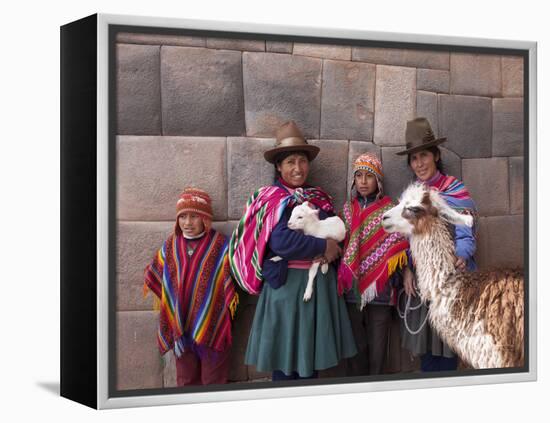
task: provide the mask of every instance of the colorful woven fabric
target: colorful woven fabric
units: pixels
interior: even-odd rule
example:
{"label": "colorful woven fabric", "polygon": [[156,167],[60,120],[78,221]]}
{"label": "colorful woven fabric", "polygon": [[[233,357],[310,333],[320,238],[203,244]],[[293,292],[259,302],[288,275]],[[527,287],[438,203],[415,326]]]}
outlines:
{"label": "colorful woven fabric", "polygon": [[454,209],[461,213],[469,214],[475,217],[477,213],[475,205],[468,191],[462,182],[453,176],[449,175],[445,175],[439,172],[437,172],[426,184],[435,189],[436,189],[446,202]]}
{"label": "colorful woven fabric", "polygon": [[262,265],[267,244],[274,227],[279,221],[286,207],[291,207],[296,204],[308,201],[327,212],[333,212],[332,202],[329,196],[320,189],[315,187],[297,188],[292,195],[284,189],[277,186],[267,186],[261,188],[252,195],[247,202],[244,214],[232,235],[229,245],[229,260],[233,277],[241,288],[250,294],[257,295],[261,292],[262,282]]}
{"label": "colorful woven fabric", "polygon": [[165,242],[145,271],[144,296],[150,289],[160,301],[158,340],[159,350],[163,354],[173,348],[177,351],[182,351],[187,347],[195,347],[199,353],[202,348],[220,352],[225,350],[231,343],[231,321],[238,303],[238,296],[231,280],[227,253],[228,249],[227,237],[211,229],[198,243],[192,255],[187,255],[188,241],[182,235],[172,234]]}
{"label": "colorful woven fabric", "polygon": [[367,303],[373,300],[379,292],[383,292],[390,276],[399,268],[407,264],[406,250],[410,247],[408,241],[401,235],[397,233],[390,234],[385,232],[381,225],[382,215],[395,206],[388,196],[381,199],[362,209],[357,198],[345,203],[342,214],[343,219],[346,226],[345,252],[338,271],[338,293],[351,290],[361,299],[361,309]]}

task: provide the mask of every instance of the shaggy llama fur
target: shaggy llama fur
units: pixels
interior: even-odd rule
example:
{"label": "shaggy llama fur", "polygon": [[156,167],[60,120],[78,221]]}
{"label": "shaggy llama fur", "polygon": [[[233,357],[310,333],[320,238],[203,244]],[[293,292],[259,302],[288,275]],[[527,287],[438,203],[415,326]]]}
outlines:
{"label": "shaggy llama fur", "polygon": [[422,300],[429,301],[429,322],[442,339],[467,363],[475,368],[523,367],[524,362],[524,291],[523,272],[516,270],[505,270],[478,272],[460,272],[455,269],[454,229],[451,225],[473,225],[472,216],[460,214],[446,204],[437,192],[419,184],[413,184],[403,193],[400,203],[384,215],[382,223],[387,232],[398,232],[410,237],[411,252],[416,268],[417,284]]}

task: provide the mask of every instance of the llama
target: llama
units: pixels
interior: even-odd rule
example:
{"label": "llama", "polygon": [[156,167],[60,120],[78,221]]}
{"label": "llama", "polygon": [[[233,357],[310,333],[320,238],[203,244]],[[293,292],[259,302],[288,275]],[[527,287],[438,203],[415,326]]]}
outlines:
{"label": "llama", "polygon": [[[303,234],[325,239],[330,238],[338,242],[344,241],[345,236],[345,226],[342,220],[338,216],[329,217],[323,220],[319,220],[319,210],[314,208],[306,201],[300,205],[295,207],[288,222],[288,227],[293,230],[301,230],[305,233]],[[308,281],[303,298],[306,302],[310,300],[313,293],[313,283],[319,267],[320,261],[313,261],[308,273]],[[322,273],[326,274],[328,270],[328,264],[324,262],[321,266]],[[272,261],[279,261],[281,258],[278,256],[271,258]]]}
{"label": "llama", "polygon": [[507,270],[476,272],[462,272],[455,270],[454,231],[452,225],[474,225],[472,216],[460,214],[450,207],[436,191],[416,182],[405,190],[398,205],[384,214],[382,224],[386,232],[398,232],[410,238],[411,253],[416,266],[417,283],[421,299],[430,302],[428,317],[432,326],[446,343],[466,362],[474,368],[522,367],[524,362],[524,295],[523,272],[516,270]]}

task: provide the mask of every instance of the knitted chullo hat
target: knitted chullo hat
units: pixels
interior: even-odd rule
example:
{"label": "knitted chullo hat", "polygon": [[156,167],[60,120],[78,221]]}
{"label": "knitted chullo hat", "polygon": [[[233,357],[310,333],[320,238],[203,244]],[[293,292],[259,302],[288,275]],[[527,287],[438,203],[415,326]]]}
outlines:
{"label": "knitted chullo hat", "polygon": [[[203,218],[203,222],[206,230],[210,230],[213,214],[210,196],[205,191],[198,188],[189,187],[184,189],[179,198],[176,205],[176,220],[178,219],[181,214],[186,212],[198,214]],[[176,231],[179,227],[176,221]]]}
{"label": "knitted chullo hat", "polygon": [[[357,157],[353,165],[353,174],[355,177],[355,172],[359,170],[364,170],[375,175],[377,181],[378,187],[378,193],[377,198],[381,198],[384,194],[383,193],[383,176],[382,165],[379,159],[376,155],[369,153],[364,153]],[[352,189],[355,184],[355,178],[353,179]]]}

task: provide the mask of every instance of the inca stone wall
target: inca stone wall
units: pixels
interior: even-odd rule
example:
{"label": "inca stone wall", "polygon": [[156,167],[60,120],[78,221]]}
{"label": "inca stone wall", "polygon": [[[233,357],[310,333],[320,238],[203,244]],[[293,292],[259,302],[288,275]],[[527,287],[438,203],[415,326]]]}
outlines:
{"label": "inca stone wall", "polygon": [[[383,160],[386,191],[395,198],[412,178],[404,157],[393,154],[403,148],[406,121],[418,116],[428,116],[436,135],[448,137],[442,149],[446,172],[463,179],[480,209],[477,260],[480,267],[523,266],[523,66],[521,57],[396,49],[323,45],[283,42],[137,34],[118,34],[116,50],[117,88],[117,385],[119,389],[175,387],[174,357],[160,357],[156,345],[156,316],[151,297],[142,298],[143,270],[174,226],[175,201],[184,186],[195,185],[211,193],[217,228],[229,235],[240,217],[247,197],[257,188],[273,181],[273,167],[263,160],[263,151],[273,146],[276,127],[290,119],[295,120],[311,143],[320,146],[321,152],[312,165],[309,182],[323,187],[332,195],[339,209],[350,190],[351,163],[360,152],[376,152]],[[230,381],[246,381],[269,377],[242,363],[256,298],[243,297],[234,329],[234,345]],[[400,347],[396,321],[391,335],[388,372],[411,371],[416,365]],[[338,375],[336,369],[322,375]]]}

